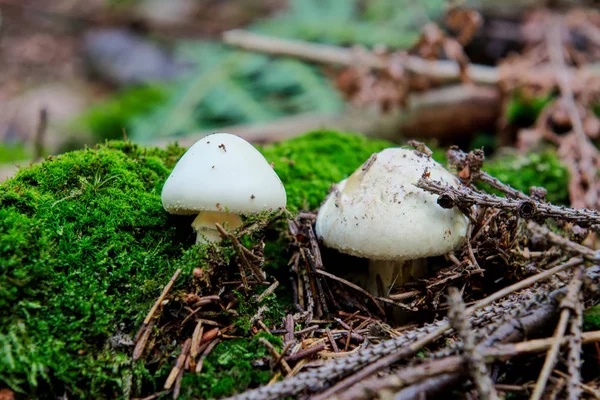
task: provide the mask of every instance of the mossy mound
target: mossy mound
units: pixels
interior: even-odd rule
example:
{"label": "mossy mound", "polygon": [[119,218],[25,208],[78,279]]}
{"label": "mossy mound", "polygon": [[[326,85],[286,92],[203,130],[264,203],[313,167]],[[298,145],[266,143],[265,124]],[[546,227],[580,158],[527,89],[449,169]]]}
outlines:
{"label": "mossy mound", "polygon": [[[170,171],[185,149],[173,146],[165,150],[142,148],[130,142],[108,142],[91,149],[71,152],[20,170],[14,178],[0,184],[0,381],[12,389],[34,397],[53,397],[66,393],[72,398],[113,398],[145,394],[140,382],[148,382],[161,371],[149,372],[141,365],[131,365],[131,348],[126,345],[162,288],[177,267],[184,267],[183,276],[190,276],[190,270],[207,258],[201,247],[191,246],[194,239],[188,222],[168,215],[162,208],[160,197],[161,188]],[[288,191],[290,209],[316,208],[325,196],[330,185],[349,175],[373,152],[389,146],[388,142],[370,141],[362,137],[331,132],[316,132],[287,142],[261,149],[276,168]],[[223,353],[215,349],[215,358]]]}
{"label": "mossy mound", "polygon": [[[165,358],[151,365],[131,361],[131,339],[152,304],[177,268],[184,270],[171,294],[182,293],[198,285],[190,283],[191,270],[217,258],[224,266],[235,253],[226,240],[221,247],[193,246],[194,236],[187,218],[169,216],[162,208],[160,194],[164,181],[185,149],[175,146],[165,149],[146,149],[129,142],[108,142],[90,149],[67,153],[21,170],[14,178],[0,185],[0,385],[35,398],[51,398],[66,394],[71,398],[123,398],[147,395],[162,388],[178,350],[178,344],[164,345]],[[347,177],[373,153],[390,146],[389,142],[364,139],[360,136],[326,131],[318,131],[278,144],[261,148],[286,186],[289,210],[316,209],[327,194],[330,185]],[[227,395],[265,382],[270,376],[254,367],[253,361],[264,356],[264,350],[253,338],[219,343],[208,358],[202,374],[184,377],[181,395],[207,398]],[[268,268],[286,266],[285,241],[276,231],[267,235],[265,252]],[[248,333],[248,316],[255,314],[258,305],[240,301],[239,318],[233,321],[239,333]],[[287,302],[272,294],[266,299],[271,310],[270,321],[279,321]],[[532,177],[532,184],[550,182],[541,169]]]}

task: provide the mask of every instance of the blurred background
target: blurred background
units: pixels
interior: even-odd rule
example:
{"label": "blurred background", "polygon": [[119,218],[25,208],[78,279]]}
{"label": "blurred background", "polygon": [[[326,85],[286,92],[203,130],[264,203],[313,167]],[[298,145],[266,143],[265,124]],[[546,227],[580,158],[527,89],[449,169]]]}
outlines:
{"label": "blurred background", "polygon": [[[489,155],[502,145],[529,151],[545,141],[560,150],[565,134],[573,130],[568,111],[559,100],[560,87],[557,70],[577,69],[569,79],[588,137],[594,142],[600,133],[598,118],[598,60],[600,56],[600,18],[598,1],[512,1],[490,0],[454,2],[431,0],[0,0],[0,180],[11,175],[17,167],[44,157],[111,139],[127,139],[148,145],[162,146],[176,140],[186,146],[208,133],[224,130],[261,143],[280,140],[323,127],[363,133],[401,143],[410,138],[422,139],[435,146],[458,144],[465,148],[484,147]],[[560,58],[552,58],[552,38],[556,38]],[[556,26],[556,35],[547,29]]]}

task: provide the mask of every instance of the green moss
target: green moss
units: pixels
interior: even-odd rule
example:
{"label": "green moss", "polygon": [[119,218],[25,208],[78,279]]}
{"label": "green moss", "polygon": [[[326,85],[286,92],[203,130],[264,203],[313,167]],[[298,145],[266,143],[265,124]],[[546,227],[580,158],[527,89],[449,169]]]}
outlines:
{"label": "green moss", "polygon": [[7,163],[16,161],[20,161],[31,158],[30,152],[26,149],[24,145],[20,143],[10,144],[0,143],[0,163]]}
{"label": "green moss", "polygon": [[522,126],[528,126],[533,124],[536,120],[539,114],[544,107],[552,101],[553,97],[549,95],[538,97],[527,96],[516,90],[509,99],[506,109],[506,116],[508,123],[514,124],[518,124]]}
{"label": "green moss", "polygon": [[0,379],[15,390],[37,396],[67,392],[75,398],[96,392],[100,397],[112,397],[123,389],[124,358],[129,359],[122,349],[112,349],[107,342],[120,324],[130,333],[138,323],[143,309],[148,307],[174,270],[173,262],[180,254],[184,244],[168,216],[160,207],[160,191],[165,178],[183,150],[174,146],[167,150],[145,150],[129,143],[112,143],[95,148],[66,154],[19,171],[16,177],[0,185],[0,340],[1,346]]}
{"label": "green moss", "polygon": [[262,152],[269,161],[274,163],[275,170],[285,185],[288,196],[288,209],[292,211],[316,209],[325,198],[331,185],[344,179],[369,158],[371,154],[393,145],[389,142],[380,140],[369,140],[362,136],[355,134],[347,134],[330,131],[317,131],[282,143],[263,148]]}
{"label": "green moss", "polygon": [[168,88],[155,84],[150,86],[141,86],[126,89],[118,93],[108,100],[92,107],[76,119],[73,123],[74,129],[88,129],[98,140],[111,139],[123,138],[123,131],[129,132],[134,120],[150,112],[155,108],[166,100],[168,93]]}
{"label": "green moss", "polygon": [[[484,163],[483,169],[490,174],[505,183],[528,194],[530,186],[540,186],[546,188],[548,192],[547,198],[550,202],[558,204],[567,204],[569,199],[568,196],[568,173],[567,168],[563,165],[554,151],[548,150],[541,153],[531,153],[524,155],[519,155],[511,154],[488,160]],[[489,192],[498,193],[493,190],[487,185],[481,185],[482,188]]]}
{"label": "green moss", "polygon": [[592,307],[585,310],[584,313],[584,324],[583,326],[585,331],[589,331],[596,330],[600,329],[600,304]]}

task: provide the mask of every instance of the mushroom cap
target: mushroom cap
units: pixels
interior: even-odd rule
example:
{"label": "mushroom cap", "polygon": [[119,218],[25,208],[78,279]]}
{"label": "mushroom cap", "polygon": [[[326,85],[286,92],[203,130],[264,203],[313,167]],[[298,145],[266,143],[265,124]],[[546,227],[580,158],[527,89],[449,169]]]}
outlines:
{"label": "mushroom cap", "polygon": [[162,195],[162,203],[165,210],[173,214],[196,214],[202,211],[232,212],[238,214],[250,214],[286,206],[286,192],[283,184],[273,169],[260,152],[244,139],[228,133],[216,133],[203,138],[190,147],[178,162],[163,186]]}
{"label": "mushroom cap", "polygon": [[444,209],[437,204],[437,197],[415,186],[427,168],[430,173],[430,179],[457,187],[459,180],[430,157],[415,150],[400,148],[390,148],[374,155],[348,178],[340,182],[333,190],[319,210],[316,223],[316,232],[325,245],[351,255],[378,260],[396,260],[421,258],[443,254],[453,250],[463,243],[468,227],[468,219],[457,209]]}

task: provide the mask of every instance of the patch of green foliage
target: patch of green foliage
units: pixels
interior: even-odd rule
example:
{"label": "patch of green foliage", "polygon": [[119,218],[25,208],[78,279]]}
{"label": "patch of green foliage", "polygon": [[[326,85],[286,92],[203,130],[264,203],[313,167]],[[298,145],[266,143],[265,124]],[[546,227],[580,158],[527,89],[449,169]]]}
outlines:
{"label": "patch of green foliage", "polygon": [[374,0],[367,2],[356,0],[341,1],[337,0],[292,0],[288,9],[276,17],[255,25],[254,30],[278,37],[283,37],[348,46],[357,45],[371,46],[384,45],[394,48],[407,48],[414,44],[423,25],[440,15],[445,4],[443,0],[430,0],[418,2],[407,0]]}
{"label": "patch of green foliage", "polygon": [[516,90],[509,99],[506,109],[506,113],[507,123],[516,124],[523,126],[529,126],[533,124],[544,107],[552,101],[553,97],[550,95],[538,97],[525,96]]}
{"label": "patch of green foliage", "polygon": [[285,185],[288,197],[288,206],[289,211],[310,210],[316,209],[325,198],[331,185],[346,178],[368,159],[370,155],[385,148],[393,146],[390,142],[379,140],[370,140],[357,134],[338,133],[333,131],[317,131],[312,133],[261,149],[262,153],[269,161],[274,163],[275,170]]}
{"label": "patch of green foliage", "polygon": [[20,161],[31,158],[30,152],[26,149],[24,145],[20,143],[10,144],[0,143],[0,163],[7,163],[16,161]]}
{"label": "patch of green foliage", "polygon": [[583,320],[584,320],[583,327],[585,331],[591,331],[600,329],[600,305],[596,305],[587,309],[584,311]]}
{"label": "patch of green foliage", "polygon": [[317,67],[292,59],[270,58],[264,55],[236,50],[212,43],[188,43],[179,45],[182,58],[194,61],[196,68],[195,72],[174,84],[170,97],[153,112],[132,122],[131,137],[138,141],[148,141],[157,137],[174,137],[196,130],[207,130],[235,124],[264,122],[288,115],[305,112],[316,111],[331,113],[341,110],[343,103],[341,97],[326,78],[320,73]]}
{"label": "patch of green foliage", "polygon": [[135,87],[125,89],[117,93],[105,102],[97,104],[89,109],[77,118],[73,123],[72,129],[88,129],[94,137],[98,140],[123,138],[124,131],[127,135],[132,128],[134,121],[137,116],[147,114],[167,99],[168,95],[168,90],[165,86],[158,84]]}
{"label": "patch of green foliage", "polygon": [[[191,398],[213,399],[231,395],[268,382],[272,376],[268,363],[271,358],[265,346],[258,341],[262,338],[269,340],[279,352],[283,346],[280,339],[264,332],[260,332],[251,339],[236,339],[224,341],[217,345],[204,362],[202,374],[185,374],[182,383],[182,398]],[[261,368],[252,364],[258,361],[266,365]]]}
{"label": "patch of green foliage", "polygon": [[[501,156],[485,161],[483,169],[491,175],[497,178],[501,181],[527,194],[531,186],[537,186],[544,187],[548,191],[547,196],[547,200],[556,204],[567,204],[569,199],[568,196],[568,169],[563,165],[555,151],[547,150],[540,153],[530,153],[523,155],[509,154]],[[480,185],[485,190],[492,193],[501,194],[487,185]]]}

